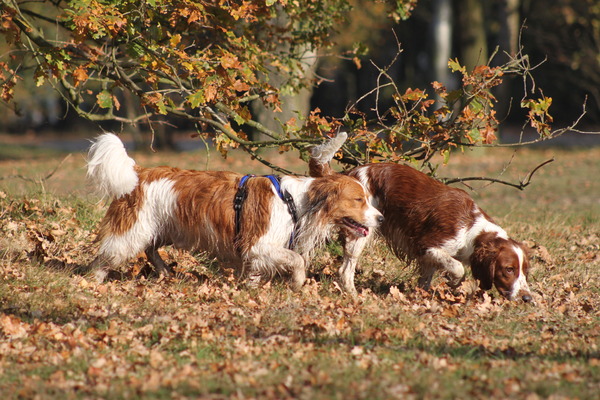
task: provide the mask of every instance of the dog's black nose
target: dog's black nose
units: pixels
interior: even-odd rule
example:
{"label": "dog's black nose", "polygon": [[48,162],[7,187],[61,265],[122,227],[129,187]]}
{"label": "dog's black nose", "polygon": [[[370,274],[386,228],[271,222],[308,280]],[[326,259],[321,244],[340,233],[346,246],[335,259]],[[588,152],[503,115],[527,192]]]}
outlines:
{"label": "dog's black nose", "polygon": [[532,300],[533,300],[531,295],[529,294],[525,294],[522,296],[522,300],[527,303],[532,302]]}
{"label": "dog's black nose", "polygon": [[378,216],[377,221],[379,224],[383,223],[384,219],[383,215],[379,215],[381,216]]}

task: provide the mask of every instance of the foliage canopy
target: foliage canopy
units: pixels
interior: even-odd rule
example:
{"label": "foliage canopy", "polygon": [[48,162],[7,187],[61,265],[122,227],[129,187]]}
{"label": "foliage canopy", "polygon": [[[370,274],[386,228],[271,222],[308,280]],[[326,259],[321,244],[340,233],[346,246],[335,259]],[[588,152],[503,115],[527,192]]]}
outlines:
{"label": "foliage canopy", "polygon": [[[529,121],[543,139],[557,135],[551,130],[550,99],[528,89],[531,77],[528,57],[521,53],[502,66],[480,65],[470,72],[456,60],[450,60],[449,68],[462,76],[462,86],[450,92],[440,82],[433,82],[430,90],[397,87],[386,66],[378,67],[381,82],[368,94],[376,97],[391,94],[394,105],[388,109],[376,109],[377,119],[369,120],[351,104],[342,119],[325,118],[315,108],[308,116],[282,122],[280,132],[270,129],[254,120],[249,103],[259,101],[276,111],[280,109],[280,94],[295,92],[314,83],[303,68],[307,57],[330,48],[335,27],[342,22],[354,3],[350,0],[290,1],[286,0],[232,1],[151,0],[147,1],[85,0],[64,1],[48,0],[37,2],[2,0],[1,32],[12,47],[9,60],[0,60],[0,78],[3,101],[10,102],[16,86],[32,68],[36,85],[52,84],[81,116],[96,121],[112,120],[132,124],[147,124],[151,127],[171,116],[194,122],[200,135],[212,139],[224,156],[229,148],[240,147],[276,170],[285,171],[261,157],[257,150],[264,147],[278,147],[282,152],[296,148],[301,151],[342,127],[353,131],[346,149],[348,163],[360,163],[375,158],[389,160],[422,160],[425,164],[438,151],[447,156],[453,147],[492,144],[498,126],[492,90],[508,74],[521,75],[526,85],[521,106],[529,110]],[[397,20],[408,18],[417,1],[413,0],[385,1],[388,15]],[[125,110],[122,99],[131,95],[139,101],[136,110]],[[273,71],[286,78],[282,85],[274,86],[268,80]],[[250,130],[260,132],[263,139],[252,139],[246,134]]]}

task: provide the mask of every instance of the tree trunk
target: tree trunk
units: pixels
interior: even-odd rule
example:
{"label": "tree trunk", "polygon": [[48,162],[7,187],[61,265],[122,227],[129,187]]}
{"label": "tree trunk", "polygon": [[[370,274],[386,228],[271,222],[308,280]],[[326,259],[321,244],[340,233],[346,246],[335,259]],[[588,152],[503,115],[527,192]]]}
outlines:
{"label": "tree trunk", "polygon": [[[123,93],[124,105],[126,117],[131,120],[135,119],[138,114],[138,108],[139,104],[137,100],[137,97],[132,94],[132,92],[125,90]],[[135,124],[136,125],[130,124],[126,125],[127,131],[131,133],[133,140],[135,149],[143,148],[146,144],[142,135],[140,128],[139,123]]]}
{"label": "tree trunk", "polygon": [[[310,100],[312,93],[312,87],[308,86],[295,93],[288,95],[284,95],[280,94],[281,108],[281,112],[277,112],[267,107],[259,100],[254,101],[251,105],[252,112],[255,120],[269,129],[279,134],[283,133],[282,125],[289,121],[291,118],[295,117],[297,122],[297,127],[301,125],[300,118],[307,116],[310,110]],[[304,78],[311,78],[316,67],[317,56],[316,51],[306,46],[304,48],[296,51],[296,55],[300,56],[302,61],[301,74]],[[282,74],[275,71],[271,70],[265,78],[271,85],[278,88],[282,88],[285,84],[288,78],[287,74]],[[280,8],[277,19],[273,22],[281,27],[285,26],[290,22],[288,17]],[[262,134],[257,132],[251,132],[251,136],[253,140],[269,139]],[[282,52],[291,52],[289,44],[278,44],[279,47]]]}
{"label": "tree trunk", "polygon": [[513,56],[517,53],[519,44],[520,15],[519,12],[520,0],[501,0],[500,20],[501,26],[500,38],[499,38],[501,49]]}
{"label": "tree trunk", "polygon": [[452,41],[452,5],[451,0],[434,0],[432,6],[433,17],[432,20],[432,36],[433,40],[432,49],[433,80],[442,83],[450,90],[454,89],[455,84],[452,80],[452,76],[448,67],[448,62],[451,57]]}
{"label": "tree trunk", "polygon": [[[504,53],[508,53],[511,57],[516,55],[519,49],[519,40],[520,18],[519,10],[520,0],[501,0],[500,18],[501,28],[499,39],[500,51],[503,54],[498,57],[497,64],[502,64],[505,60]],[[497,106],[498,118],[505,119],[510,110],[511,96],[511,77],[504,77],[503,83],[497,87],[494,93],[498,101]],[[499,131],[499,137],[501,138],[503,132]]]}
{"label": "tree trunk", "polygon": [[475,66],[487,63],[488,59],[488,52],[484,16],[483,2],[480,0],[457,0],[457,19],[458,25],[460,51],[461,57],[460,62],[466,67],[468,71],[472,71]]}
{"label": "tree trunk", "polygon": [[[282,124],[284,124],[294,117],[297,121],[296,125],[301,126],[300,118],[307,116],[310,110],[310,101],[313,89],[309,87],[301,89],[298,93],[287,95],[280,95],[281,107],[281,112],[277,112],[264,106],[264,104],[259,100],[252,102],[252,110],[255,120],[270,130],[282,134]],[[303,69],[302,73],[304,77],[308,78],[313,75],[317,59],[316,52],[312,51],[306,51],[303,55]],[[272,71],[267,78],[270,84],[275,87],[281,87],[288,78]],[[261,138],[261,135],[254,132],[252,135],[253,140],[267,139],[269,138]]]}

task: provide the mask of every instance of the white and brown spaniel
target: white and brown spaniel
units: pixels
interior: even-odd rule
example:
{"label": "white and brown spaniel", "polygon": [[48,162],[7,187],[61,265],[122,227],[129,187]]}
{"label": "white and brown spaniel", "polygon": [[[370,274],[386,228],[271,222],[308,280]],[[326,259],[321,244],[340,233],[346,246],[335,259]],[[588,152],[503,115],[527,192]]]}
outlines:
{"label": "white and brown spaniel", "polygon": [[316,246],[320,244],[338,227],[349,237],[364,237],[382,221],[382,215],[368,201],[364,187],[355,179],[341,174],[334,174],[319,178],[286,176],[252,177],[232,172],[184,170],[170,167],[142,168],[128,156],[121,140],[113,134],[106,133],[98,137],[90,148],[88,158],[88,177],[104,194],[114,198],[100,226],[97,240],[100,244],[98,255],[81,273],[93,271],[99,281],[104,280],[109,268],[114,268],[143,251],[158,272],[167,275],[172,272],[158,254],[158,248],[168,245],[192,251],[203,251],[237,268],[252,286],[277,274],[289,275],[292,289],[298,290],[305,282],[307,262]]}
{"label": "white and brown spaniel", "polygon": [[[480,283],[481,289],[488,290],[495,286],[502,295],[511,300],[520,296],[526,303],[532,300],[526,277],[529,269],[528,252],[524,245],[514,240],[481,209],[465,191],[448,186],[409,166],[390,163],[374,163],[354,168],[347,174],[360,180],[369,192],[370,202],[383,213],[384,220],[380,227],[381,234],[397,257],[416,261],[420,274],[418,284],[428,290],[435,271],[445,271],[450,285],[457,286],[462,282],[465,272],[463,265],[470,265],[474,276]],[[365,237],[347,237],[345,243],[344,260],[339,272],[341,284],[348,293],[355,294],[354,276],[358,258],[372,234]],[[329,163],[348,135],[342,132],[335,138],[314,148],[309,164],[311,176],[326,176],[332,172]]]}

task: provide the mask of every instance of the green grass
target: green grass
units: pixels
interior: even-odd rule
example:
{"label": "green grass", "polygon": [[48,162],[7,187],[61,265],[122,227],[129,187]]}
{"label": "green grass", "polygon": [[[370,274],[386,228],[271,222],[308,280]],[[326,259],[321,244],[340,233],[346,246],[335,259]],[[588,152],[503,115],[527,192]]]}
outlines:
{"label": "green grass", "polygon": [[44,159],[48,159],[48,157],[57,157],[65,154],[62,152],[57,150],[53,150],[31,145],[15,144],[9,144],[3,143],[0,147],[0,160],[4,161],[7,160],[19,160]]}
{"label": "green grass", "polygon": [[[364,253],[357,280],[360,296],[353,300],[339,293],[334,281],[341,254],[339,245],[331,244],[314,258],[307,284],[300,293],[293,293],[279,279],[259,289],[249,290],[237,284],[232,273],[208,258],[168,249],[169,262],[176,262],[181,275],[169,281],[130,275],[144,264],[136,259],[122,268],[126,278],[97,285],[56,266],[89,262],[95,253],[94,230],[107,207],[84,184],[83,156],[70,156],[50,179],[35,183],[21,177],[43,176],[62,162],[62,154],[0,161],[0,177],[22,175],[0,181],[0,398],[266,398],[347,399],[566,398],[593,399],[600,390],[600,183],[600,150],[522,150],[501,178],[517,180],[551,155],[557,160],[537,173],[525,192],[502,186],[476,183],[475,200],[513,236],[533,246],[533,268],[529,279],[537,305],[505,301],[493,291],[484,296],[467,283],[455,294],[439,279],[430,293],[415,290],[415,278],[411,268],[394,257],[380,242]],[[512,153],[503,150],[454,156],[449,165],[440,169],[441,176],[497,175]],[[203,153],[134,155],[141,165],[167,164],[202,169],[207,162]],[[208,166],[250,172],[238,153],[227,163],[213,155]]]}

